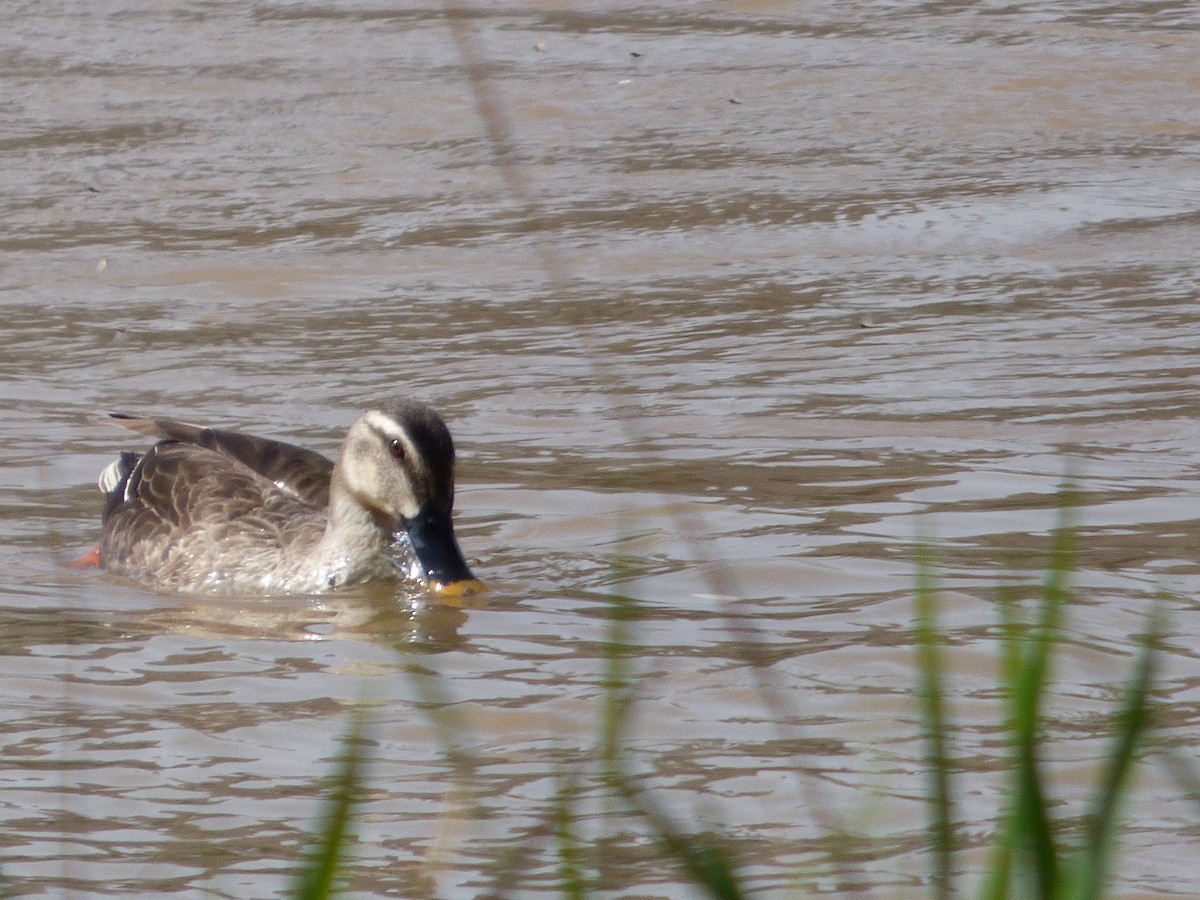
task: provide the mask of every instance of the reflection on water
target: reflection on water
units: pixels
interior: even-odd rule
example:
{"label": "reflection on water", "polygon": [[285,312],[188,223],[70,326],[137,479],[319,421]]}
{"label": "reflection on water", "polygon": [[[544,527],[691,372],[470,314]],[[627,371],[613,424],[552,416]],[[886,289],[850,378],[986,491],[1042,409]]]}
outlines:
{"label": "reflection on water", "polygon": [[[917,895],[925,869],[920,753],[912,694],[912,538],[937,539],[953,650],[956,766],[971,776],[960,814],[981,845],[1001,814],[1004,749],[997,735],[995,583],[1036,584],[1065,475],[1081,489],[1079,594],[1051,701],[1055,783],[1064,817],[1081,817],[1108,719],[1151,598],[1166,590],[1172,623],[1160,696],[1166,741],[1195,745],[1198,409],[1196,12],[1186,5],[912,6],[750,2],[676,6],[578,3],[475,11],[468,19],[480,69],[506,112],[507,150],[539,208],[532,219],[508,193],[442,11],[339,5],[44,4],[13,17],[0,37],[10,126],[3,140],[0,413],[0,560],[0,742],[1,870],[20,896],[269,896],[286,885],[354,704],[369,704],[371,766],[347,880],[362,895],[478,897],[518,847],[526,854],[511,895],[557,895],[557,862],[545,828],[564,772],[579,772],[580,830],[604,852],[596,889],[613,895],[688,896],[633,822],[605,817],[594,757],[612,594],[639,601],[637,668],[645,677],[629,739],[634,767],[680,819],[723,827],[737,842],[753,888],[783,896],[799,885]],[[479,608],[426,607],[384,585],[318,599],[224,601],[160,596],[67,564],[98,539],[96,475],[124,439],[98,415],[109,408],[244,426],[330,452],[363,405],[399,393],[427,398],[446,416],[460,451],[457,533],[470,564],[493,588]],[[1147,766],[1131,806],[1117,878],[1122,895],[1192,896],[1194,812],[1160,770]],[[823,868],[831,830],[866,834],[854,859]],[[456,725],[461,758],[448,754],[445,725]],[[544,270],[548,250],[566,277]]]}

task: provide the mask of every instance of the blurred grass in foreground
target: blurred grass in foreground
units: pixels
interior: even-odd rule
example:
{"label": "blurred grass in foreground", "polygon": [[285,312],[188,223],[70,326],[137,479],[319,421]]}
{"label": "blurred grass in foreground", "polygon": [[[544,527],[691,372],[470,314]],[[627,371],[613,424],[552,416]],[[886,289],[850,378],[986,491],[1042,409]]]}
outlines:
{"label": "blurred grass in foreground", "polygon": [[[1018,601],[1000,588],[1000,690],[1007,704],[1003,733],[1010,757],[1004,817],[991,842],[984,871],[963,872],[955,811],[953,720],[948,701],[948,643],[938,621],[940,603],[928,550],[919,551],[915,589],[915,624],[918,682],[916,688],[924,746],[930,868],[926,883],[929,897],[942,900],[961,895],[957,882],[969,875],[980,900],[1089,900],[1102,897],[1118,852],[1119,811],[1134,765],[1148,740],[1160,621],[1153,611],[1112,723],[1107,753],[1101,762],[1082,830],[1055,820],[1054,799],[1047,780],[1044,697],[1062,639],[1074,556],[1072,529],[1064,524],[1056,530],[1043,583],[1030,622],[1021,621]],[[660,862],[703,896],[731,900],[753,896],[738,866],[736,841],[675,818],[631,770],[624,737],[638,694],[636,623],[639,612],[634,600],[613,596],[605,650],[605,672],[595,751],[599,782],[610,795],[610,811],[635,818],[651,838]],[[581,900],[594,890],[611,894],[613,885],[599,886],[605,840],[579,834],[576,810],[588,772],[559,772],[559,790],[541,830],[525,836],[497,861],[489,897],[507,897],[519,889],[533,841],[546,843],[557,858],[558,891],[561,897]],[[290,896],[311,900],[335,896],[337,871],[352,822],[351,806],[362,781],[362,720],[356,715],[347,735],[322,820]],[[460,779],[472,781],[476,764],[463,749],[467,742],[440,675],[420,664],[422,703]],[[834,873],[850,860],[853,838],[846,834],[830,834],[828,868]],[[1172,759],[1180,784],[1200,784],[1188,760]],[[819,811],[808,812],[820,823]]]}
{"label": "blurred grass in foreground", "polygon": [[[1009,755],[1006,819],[991,843],[991,858],[980,880],[977,895],[985,900],[1036,898],[1043,900],[1083,900],[1103,897],[1116,849],[1120,807],[1136,757],[1145,744],[1151,721],[1151,697],[1161,625],[1157,608],[1152,613],[1110,731],[1108,750],[1101,761],[1082,835],[1072,833],[1051,812],[1054,803],[1046,777],[1043,700],[1063,634],[1063,623],[1070,596],[1069,582],[1074,563],[1074,530],[1064,523],[1057,528],[1033,623],[1020,623],[1016,601],[1005,590],[998,591],[1001,622],[1001,692],[1008,705],[1004,731]],[[955,896],[955,857],[954,798],[946,696],[945,638],[937,624],[938,600],[927,555],[919,560],[916,596],[921,715],[925,746],[931,854],[930,896],[941,899]],[[1070,497],[1064,498],[1064,518],[1070,507]]]}
{"label": "blurred grass in foreground", "polygon": [[343,858],[343,845],[349,841],[352,818],[352,806],[363,784],[363,717],[360,709],[354,715],[343,741],[343,747],[321,817],[321,824],[312,838],[303,864],[296,876],[288,896],[299,900],[321,900],[336,895],[336,877]]}

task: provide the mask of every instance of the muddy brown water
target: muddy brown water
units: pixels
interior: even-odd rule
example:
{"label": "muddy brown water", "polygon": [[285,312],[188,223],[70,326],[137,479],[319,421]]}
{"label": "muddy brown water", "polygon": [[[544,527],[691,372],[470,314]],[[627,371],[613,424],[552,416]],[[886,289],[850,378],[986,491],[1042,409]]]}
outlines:
{"label": "muddy brown water", "polygon": [[[1112,710],[1153,597],[1165,592],[1170,628],[1160,687],[1163,740],[1188,756],[1200,741],[1197,447],[1200,443],[1200,20],[1192,4],[601,3],[468,4],[457,40],[439,4],[170,3],[23,4],[0,33],[0,340],[0,566],[0,871],[18,896],[266,897],[285,890],[355,703],[368,705],[369,777],[346,873],[350,896],[556,896],[558,863],[545,828],[563,772],[579,772],[579,833],[603,849],[595,886],[601,896],[693,897],[676,872],[655,859],[642,828],[602,800],[594,762],[611,596],[639,601],[637,668],[645,677],[628,740],[631,766],[679,820],[728,833],[756,892],[920,896],[927,867],[912,633],[913,539],[935,539],[953,651],[952,707],[964,842],[981,848],[1002,816],[1004,754],[996,689],[996,583],[1037,583],[1064,473],[1081,488],[1078,594],[1050,698],[1054,788],[1064,819],[1083,816]],[[97,473],[125,441],[96,415],[109,409],[188,416],[335,449],[340,431],[375,397],[421,395],[443,411],[461,448],[458,529],[467,557],[494,589],[482,608],[432,607],[391,586],[318,599],[213,601],[155,594],[66,564],[98,539]],[[1116,873],[1118,896],[1195,896],[1198,810],[1158,766],[1145,766],[1129,807]],[[434,671],[477,768],[470,779],[450,763],[412,665]],[[829,833],[862,834],[852,854],[828,863]],[[515,848],[524,848],[516,882],[496,881]]]}

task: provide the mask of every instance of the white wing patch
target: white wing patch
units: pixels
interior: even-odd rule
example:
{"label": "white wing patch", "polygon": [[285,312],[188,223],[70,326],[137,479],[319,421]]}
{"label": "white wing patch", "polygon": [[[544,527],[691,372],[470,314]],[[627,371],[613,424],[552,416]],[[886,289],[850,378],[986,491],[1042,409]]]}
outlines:
{"label": "white wing patch", "polygon": [[121,466],[122,460],[118,459],[109,464],[99,475],[97,483],[100,491],[106,495],[110,494],[119,484],[124,476]]}

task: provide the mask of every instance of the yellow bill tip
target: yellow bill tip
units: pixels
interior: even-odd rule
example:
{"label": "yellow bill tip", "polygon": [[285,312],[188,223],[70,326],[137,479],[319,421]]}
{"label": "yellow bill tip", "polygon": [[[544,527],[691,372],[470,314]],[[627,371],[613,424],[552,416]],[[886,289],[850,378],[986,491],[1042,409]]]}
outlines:
{"label": "yellow bill tip", "polygon": [[445,583],[434,580],[430,584],[430,589],[441,597],[459,597],[481,593],[487,590],[486,585],[477,579],[471,578]]}

